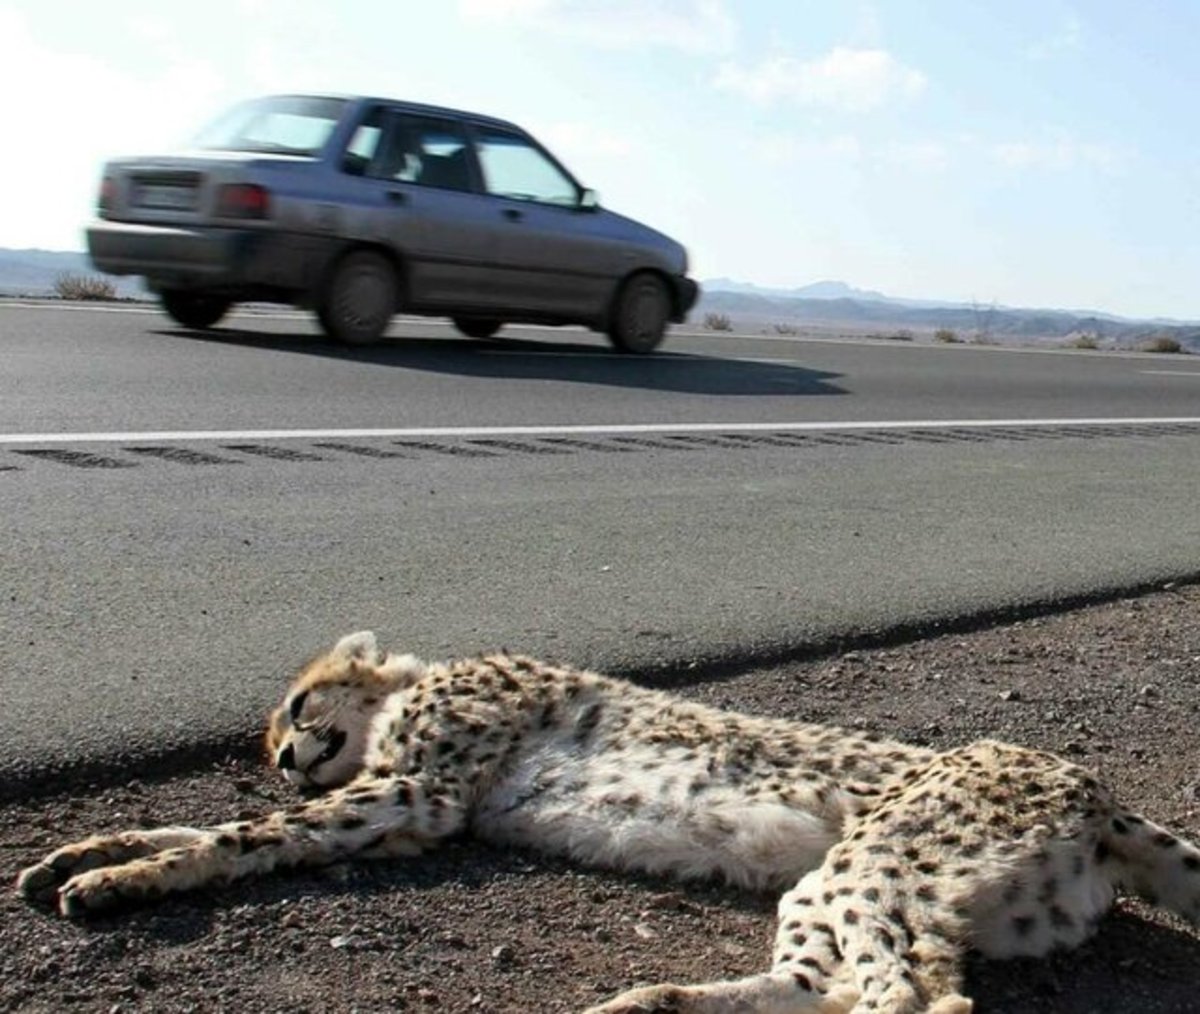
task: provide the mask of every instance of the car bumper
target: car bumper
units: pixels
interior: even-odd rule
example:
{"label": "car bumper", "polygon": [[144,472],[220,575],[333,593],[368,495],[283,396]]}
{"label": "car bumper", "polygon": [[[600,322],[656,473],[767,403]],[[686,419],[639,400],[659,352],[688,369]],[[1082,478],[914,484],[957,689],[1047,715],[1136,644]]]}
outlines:
{"label": "car bumper", "polygon": [[675,322],[682,322],[695,305],[699,297],[700,288],[695,280],[682,276],[677,276],[672,279],[675,290],[674,308],[675,312],[672,318]]}
{"label": "car bumper", "polygon": [[95,268],[108,274],[145,276],[151,288],[243,288],[266,287],[301,291],[307,288],[329,250],[329,239],[261,230],[216,227],[192,228],[100,221],[91,222],[86,231],[89,255]]}

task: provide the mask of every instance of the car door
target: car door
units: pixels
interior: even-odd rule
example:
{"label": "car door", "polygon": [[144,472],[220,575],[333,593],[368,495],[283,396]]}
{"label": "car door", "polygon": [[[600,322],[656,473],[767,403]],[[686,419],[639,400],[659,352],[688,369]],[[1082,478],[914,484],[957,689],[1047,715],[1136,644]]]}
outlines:
{"label": "car door", "polygon": [[527,135],[491,124],[472,124],[472,136],[484,188],[499,226],[493,247],[497,282],[511,305],[544,316],[577,320],[598,318],[603,312],[623,265],[621,243],[606,235],[598,216],[580,202],[584,191],[560,165]]}
{"label": "car door", "polygon": [[367,118],[347,149],[346,164],[362,175],[362,191],[374,233],[398,251],[406,263],[406,300],[415,309],[493,309],[504,303],[506,296],[494,273],[495,217],[487,198],[479,192],[478,174],[462,123],[454,118],[419,114],[394,108],[381,110],[377,120]]}

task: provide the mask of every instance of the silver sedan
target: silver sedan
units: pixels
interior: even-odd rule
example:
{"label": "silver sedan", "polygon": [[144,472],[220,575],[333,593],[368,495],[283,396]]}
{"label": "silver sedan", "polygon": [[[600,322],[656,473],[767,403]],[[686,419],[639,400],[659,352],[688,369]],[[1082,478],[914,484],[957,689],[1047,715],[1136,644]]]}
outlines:
{"label": "silver sedan", "polygon": [[381,338],[395,312],[450,317],[467,336],[489,338],[506,323],[575,324],[605,332],[620,351],[647,352],[660,345],[669,322],[683,320],[699,295],[682,245],[659,232],[608,210],[530,135],[511,123],[481,115],[378,98],[276,96],[240,104],[198,136],[192,149],[175,155],[113,159],[104,168],[97,217],[86,230],[91,260],[107,273],[144,276],[171,318],[189,328],[212,328],[237,301],[265,301],[312,307],[329,337],[362,345]]}

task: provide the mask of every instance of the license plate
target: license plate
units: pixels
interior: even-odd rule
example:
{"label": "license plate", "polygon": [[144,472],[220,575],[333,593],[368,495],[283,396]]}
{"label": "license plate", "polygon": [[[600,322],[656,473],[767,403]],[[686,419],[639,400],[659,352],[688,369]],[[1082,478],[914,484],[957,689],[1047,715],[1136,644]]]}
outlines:
{"label": "license plate", "polygon": [[186,186],[179,186],[164,184],[141,184],[137,191],[137,202],[141,207],[172,210],[188,210],[194,206],[194,188]]}

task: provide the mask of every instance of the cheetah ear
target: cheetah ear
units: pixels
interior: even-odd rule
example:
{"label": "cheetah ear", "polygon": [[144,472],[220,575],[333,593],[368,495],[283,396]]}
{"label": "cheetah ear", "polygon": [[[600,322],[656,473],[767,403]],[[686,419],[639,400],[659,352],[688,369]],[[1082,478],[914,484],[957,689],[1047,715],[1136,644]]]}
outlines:
{"label": "cheetah ear", "polygon": [[330,656],[336,660],[349,661],[369,661],[373,663],[380,661],[382,657],[375,634],[370,631],[360,631],[342,637],[330,652]]}
{"label": "cheetah ear", "polygon": [[377,669],[377,673],[396,687],[407,687],[421,679],[428,673],[428,667],[426,663],[413,654],[407,654],[400,655],[388,653],[382,663]]}

